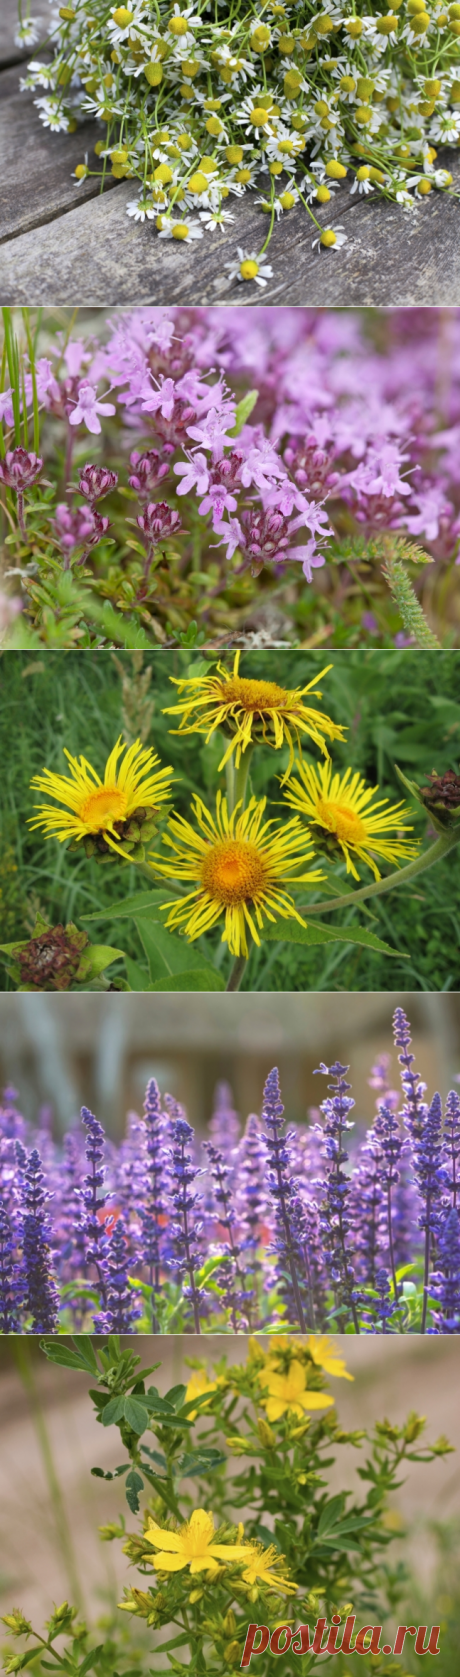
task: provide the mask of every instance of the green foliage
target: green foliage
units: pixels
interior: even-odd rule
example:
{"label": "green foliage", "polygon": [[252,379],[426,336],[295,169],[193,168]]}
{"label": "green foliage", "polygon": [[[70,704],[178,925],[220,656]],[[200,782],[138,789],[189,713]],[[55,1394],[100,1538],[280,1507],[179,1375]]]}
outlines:
{"label": "green foliage", "polygon": [[[91,1669],[106,1677],[122,1670],[125,1677],[139,1667],[139,1647],[135,1639],[139,1623],[150,1630],[140,1668],[157,1672],[193,1672],[198,1677],[229,1677],[240,1665],[248,1624],[314,1623],[322,1616],[356,1614],[357,1627],[371,1620],[387,1627],[404,1608],[409,1582],[406,1570],[387,1553],[396,1540],[387,1517],[388,1499],[399,1485],[406,1464],[428,1463],[449,1453],[450,1446],[442,1436],[430,1446],[421,1441],[426,1422],[413,1412],[400,1427],[386,1419],[363,1431],[345,1432],[333,1408],[308,1414],[308,1400],[319,1402],[325,1386],[321,1341],[279,1341],[268,1349],[250,1341],[247,1360],[234,1366],[223,1356],[210,1370],[193,1358],[190,1385],[176,1384],[162,1398],[135,1356],[113,1336],[106,1343],[44,1341],[42,1348],[50,1360],[97,1380],[90,1394],[100,1424],[117,1429],[125,1459],[110,1474],[96,1466],[92,1471],[98,1479],[121,1479],[129,1512],[137,1516],[142,1497],[143,1513],[136,1527],[126,1530],[124,1517],[100,1530],[103,1541],[119,1541],[141,1579],[128,1588],[120,1607],[131,1615],[128,1641],[123,1645],[122,1616],[111,1627],[111,1637],[93,1646],[94,1635],[66,1602],[52,1612],[42,1639],[18,1608],[3,1617],[9,1635],[34,1643],[23,1655],[6,1650],[4,1668],[11,1675],[39,1657],[41,1669],[82,1677]],[[182,1533],[194,1508],[212,1509],[216,1540],[222,1545],[217,1571],[191,1574],[186,1549],[182,1570],[165,1573],[155,1568],[155,1548],[145,1534],[152,1519],[163,1529]],[[287,1393],[283,1414],[276,1420],[265,1418],[271,1387],[300,1368],[306,1380],[303,1418]],[[360,1491],[330,1489],[330,1475],[343,1451],[358,1451]],[[339,1654],[327,1663],[333,1675],[363,1669],[350,1655],[344,1667]],[[225,1558],[225,1544],[243,1543],[246,1555]],[[399,1662],[391,1667],[372,1658],[372,1671],[388,1669],[405,1677]],[[270,1677],[271,1659],[268,1653],[256,1665],[261,1677]],[[294,1677],[297,1658],[287,1655],[284,1666],[286,1677]],[[314,1655],[306,1655],[301,1670],[314,1669]],[[182,1666],[173,1650],[187,1650],[187,1663]],[[346,1373],[340,1358],[331,1374]],[[253,1579],[245,1577],[249,1563],[256,1567]]]}
{"label": "green foliage", "polygon": [[[149,710],[143,737],[175,771],[174,807],[188,816],[193,792],[213,801],[217,785],[225,790],[225,775],[217,773],[222,751],[222,737],[182,739],[170,731],[172,719],[162,713],[171,700],[170,676],[204,672],[216,661],[182,651],[168,654],[118,653],[116,659],[101,650],[98,659],[84,659],[72,652],[50,660],[17,652],[0,659],[0,749],[3,777],[3,853],[8,859],[8,920],[2,941],[25,941],[27,902],[32,899],[48,924],[75,922],[100,938],[101,947],[118,948],[130,965],[124,967],[131,988],[225,988],[231,964],[218,930],[192,945],[166,929],[159,905],[175,895],[170,885],[151,887],[134,865],[114,861],[103,867],[83,853],[30,834],[26,817],[32,813],[31,777],[45,766],[62,773],[64,744],[74,756],[83,752],[100,771],[128,713],[131,686],[148,674]],[[260,949],[253,948],[242,982],[245,989],[425,989],[455,988],[459,982],[460,880],[449,858],[405,888],[340,911],[340,919],[306,914],[308,934],[290,922],[289,936],[279,940],[279,925],[268,929]],[[382,794],[395,801],[400,795],[397,764],[414,787],[435,767],[438,774],[457,767],[460,751],[460,669],[456,654],[393,653],[332,653],[330,671],[321,684],[323,706],[347,728],[346,744],[333,744],[334,761],[340,769],[350,761],[371,785],[380,784]],[[267,678],[276,674],[289,686],[301,685],[324,667],[324,654],[315,652],[258,653],[244,661],[243,671]],[[288,763],[288,752],[257,749],[252,756],[249,790],[268,799],[277,818],[281,800],[279,780]],[[344,867],[325,862],[327,881],[310,899],[350,893]],[[427,812],[414,802],[414,833],[421,838],[427,826]],[[223,654],[228,666],[234,655]]]}

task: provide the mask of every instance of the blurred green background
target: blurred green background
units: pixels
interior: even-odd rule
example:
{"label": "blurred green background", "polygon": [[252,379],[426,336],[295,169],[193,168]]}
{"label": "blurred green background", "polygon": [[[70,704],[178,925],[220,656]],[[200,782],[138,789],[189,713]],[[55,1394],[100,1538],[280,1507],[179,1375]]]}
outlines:
{"label": "blurred green background", "polygon": [[[180,778],[175,790],[175,807],[186,815],[193,790],[213,800],[222,745],[218,735],[207,746],[198,734],[181,740],[170,732],[175,720],[162,715],[163,707],[174,702],[175,691],[169,679],[203,664],[185,652],[132,653],[75,653],[32,654],[7,652],[0,657],[0,759],[3,767],[0,825],[0,922],[2,943],[29,933],[38,907],[55,922],[64,922],[101,909],[101,919],[91,931],[92,939],[118,946],[142,960],[134,927],[127,920],[111,922],[110,909],[114,900],[144,887],[136,869],[104,868],[27,829],[34,799],[29,780],[45,766],[64,772],[63,746],[90,759],[100,773],[118,733],[155,745],[163,764],[172,764]],[[455,652],[376,651],[331,652],[332,668],[321,684],[323,709],[348,728],[347,745],[333,745],[334,763],[345,768],[349,761],[371,784],[379,783],[383,794],[398,802],[402,791],[393,764],[420,780],[434,768],[439,773],[458,766],[460,755],[460,659]],[[407,891],[388,895],[372,904],[373,920],[362,921],[408,958],[396,961],[362,948],[338,944],[326,949],[270,944],[252,952],[242,987],[253,990],[435,990],[456,989],[460,981],[460,873],[456,852]],[[302,686],[330,661],[323,652],[256,652],[244,656],[242,673],[273,678],[288,686]],[[287,762],[287,754],[266,749],[254,754],[252,772],[253,790],[279,803],[279,776]],[[416,836],[423,837],[424,816],[414,811]],[[318,761],[318,752],[305,748],[305,756]],[[233,654],[222,655],[231,666]]]}

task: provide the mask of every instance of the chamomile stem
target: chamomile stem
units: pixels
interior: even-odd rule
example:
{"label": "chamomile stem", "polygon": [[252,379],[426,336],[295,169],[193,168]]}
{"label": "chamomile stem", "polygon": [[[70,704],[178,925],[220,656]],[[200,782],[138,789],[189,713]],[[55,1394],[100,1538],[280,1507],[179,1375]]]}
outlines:
{"label": "chamomile stem", "polygon": [[305,905],[305,911],[310,916],[314,914],[322,914],[380,895],[417,877],[445,856],[460,842],[460,830],[455,835],[451,832],[441,836],[420,856],[401,869],[397,869],[390,875],[358,890],[325,902]]}

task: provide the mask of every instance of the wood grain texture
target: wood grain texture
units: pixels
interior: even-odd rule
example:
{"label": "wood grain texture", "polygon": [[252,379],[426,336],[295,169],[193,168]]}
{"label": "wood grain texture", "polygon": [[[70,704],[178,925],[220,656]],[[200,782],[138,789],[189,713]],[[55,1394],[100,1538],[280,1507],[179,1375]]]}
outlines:
{"label": "wood grain texture", "polygon": [[[17,0],[1,0],[0,11],[0,67],[15,62],[21,63],[21,60],[31,56],[31,49],[17,46],[14,39],[18,20],[18,7]],[[43,26],[42,33],[45,37],[49,16],[49,0],[35,0],[31,7],[32,14]]]}
{"label": "wood grain texture", "polygon": [[[25,305],[208,304],[347,306],[442,306],[460,304],[460,201],[434,192],[409,213],[374,196],[363,200],[351,197],[348,183],[335,194],[334,203],[317,211],[321,223],[343,224],[349,241],[340,252],[312,250],[313,227],[302,208],[293,211],[275,228],[269,254],[274,273],[266,288],[227,282],[224,263],[234,261],[238,246],[258,252],[265,237],[267,220],[252,194],[230,205],[235,220],[224,231],[187,246],[160,240],[150,224],[137,224],[126,215],[126,205],[135,194],[135,183],[109,181],[102,197],[98,181],[86,181],[77,189],[71,173],[86,151],[94,164],[92,148],[99,131],[95,123],[86,123],[74,136],[56,135],[43,128],[29,93],[19,93],[20,64],[0,72],[0,303]],[[1,0],[0,63],[11,61],[16,22],[16,0]],[[456,151],[445,158],[460,193],[460,156]],[[46,17],[45,0],[36,0],[35,13]]]}
{"label": "wood grain texture", "polygon": [[[94,122],[86,122],[76,134],[52,134],[40,121],[30,93],[19,91],[19,67],[15,66],[0,74],[0,154],[2,161],[0,180],[0,243],[61,216],[83,200],[100,195],[99,182],[85,179],[78,187],[72,173],[87,152],[90,166],[94,167],[97,161],[92,149],[97,136]],[[59,241],[62,236],[56,228],[55,236]],[[112,187],[115,183],[109,178],[107,186]]]}

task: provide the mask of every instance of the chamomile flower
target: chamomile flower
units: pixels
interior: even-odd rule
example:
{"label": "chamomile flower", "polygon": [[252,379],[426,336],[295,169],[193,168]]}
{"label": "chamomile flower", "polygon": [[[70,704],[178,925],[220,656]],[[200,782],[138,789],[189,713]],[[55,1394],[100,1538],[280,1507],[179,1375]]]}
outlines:
{"label": "chamomile flower", "polygon": [[54,85],[55,73],[55,65],[31,60],[28,66],[28,77],[23,80],[20,84],[21,89],[31,87],[49,87]]}
{"label": "chamomile flower", "polygon": [[113,47],[133,36],[140,23],[146,25],[147,21],[145,13],[146,10],[144,0],[139,4],[127,7],[123,5],[116,7],[107,21],[107,34]]}
{"label": "chamomile flower", "polygon": [[322,248],[339,251],[348,240],[348,237],[344,231],[341,224],[336,229],[326,227],[316,234],[312,242],[312,248],[318,247],[318,251]]}
{"label": "chamomile flower", "polygon": [[[157,226],[159,230],[159,237],[166,239],[172,238],[179,242],[201,239],[203,236],[203,231],[197,222],[183,221],[176,221],[169,217],[157,217]],[[161,227],[158,226],[161,221]]]}
{"label": "chamomile flower", "polygon": [[373,192],[374,189],[369,177],[370,172],[368,167],[364,165],[358,169],[350,191],[350,195],[357,193],[360,195],[367,195]]}
{"label": "chamomile flower", "polygon": [[430,126],[430,138],[446,144],[456,142],[460,136],[460,112],[451,109],[447,109],[438,113],[433,119]]}
{"label": "chamomile flower", "polygon": [[126,207],[126,212],[128,216],[136,221],[144,222],[145,219],[152,220],[157,214],[157,205],[150,199],[139,198],[129,201]]}
{"label": "chamomile flower", "polygon": [[199,213],[200,220],[207,231],[212,232],[218,229],[224,231],[225,224],[235,221],[232,213],[223,209],[215,208],[217,209],[201,211]]}
{"label": "chamomile flower", "polygon": [[49,98],[41,98],[33,101],[39,110],[41,120],[44,126],[55,132],[63,131],[67,132],[69,128],[69,115],[65,112],[60,104]]}
{"label": "chamomile flower", "polygon": [[225,266],[228,271],[228,285],[236,278],[239,282],[247,282],[252,281],[264,289],[268,279],[272,278],[273,272],[271,265],[263,262],[263,253],[249,253],[238,246],[238,263],[226,263]]}
{"label": "chamomile flower", "polygon": [[32,46],[36,44],[39,39],[40,33],[40,20],[29,17],[18,24],[14,38],[15,45],[20,48]]}

